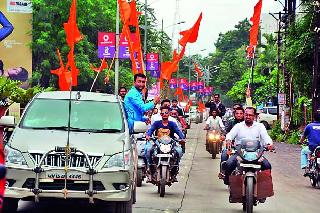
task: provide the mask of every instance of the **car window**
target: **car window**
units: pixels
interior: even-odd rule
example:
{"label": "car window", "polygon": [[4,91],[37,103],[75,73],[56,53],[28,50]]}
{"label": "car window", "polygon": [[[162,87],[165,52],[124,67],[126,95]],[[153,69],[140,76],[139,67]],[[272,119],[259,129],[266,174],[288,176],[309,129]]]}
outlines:
{"label": "car window", "polygon": [[269,114],[276,115],[277,115],[277,108],[270,108],[268,109],[269,113]]}
{"label": "car window", "polygon": [[[71,101],[71,111],[70,126],[74,128],[94,130],[110,129],[123,130],[123,124],[122,117],[120,107],[118,103],[103,102],[93,101]],[[68,126],[68,108],[69,100],[41,99],[35,99],[30,106],[27,111],[22,121],[21,126],[23,128],[35,128],[58,127]]]}
{"label": "car window", "polygon": [[263,108],[263,113],[266,113],[267,115],[267,108]]}

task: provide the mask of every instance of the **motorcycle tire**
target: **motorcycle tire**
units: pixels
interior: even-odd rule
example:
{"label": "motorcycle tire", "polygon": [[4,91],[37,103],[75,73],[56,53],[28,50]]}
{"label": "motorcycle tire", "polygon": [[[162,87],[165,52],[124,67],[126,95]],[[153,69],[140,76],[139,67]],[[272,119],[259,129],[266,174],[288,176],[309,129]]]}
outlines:
{"label": "motorcycle tire", "polygon": [[160,187],[160,197],[164,197],[165,193],[165,189],[167,177],[167,166],[162,166],[161,170],[160,185],[159,183]]}
{"label": "motorcycle tire", "polygon": [[142,185],[143,178],[143,174],[142,169],[138,169],[137,172],[137,187],[141,187]]}
{"label": "motorcycle tire", "polygon": [[247,177],[246,180],[246,189],[245,193],[246,197],[245,202],[245,209],[246,213],[251,213],[253,212],[254,198],[254,182],[253,177]]}
{"label": "motorcycle tire", "polygon": [[217,149],[217,145],[216,144],[212,144],[211,147],[211,157],[212,159],[216,159]]}

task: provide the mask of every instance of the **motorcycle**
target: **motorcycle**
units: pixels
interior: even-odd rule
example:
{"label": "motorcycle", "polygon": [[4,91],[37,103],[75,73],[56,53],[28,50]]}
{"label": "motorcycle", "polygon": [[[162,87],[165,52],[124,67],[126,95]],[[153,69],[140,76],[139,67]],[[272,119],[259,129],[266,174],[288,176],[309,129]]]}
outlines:
{"label": "motorcycle", "polygon": [[320,186],[320,146],[317,146],[313,153],[311,155],[309,159],[308,160],[308,172],[306,171],[307,176],[310,178],[311,185],[316,188],[317,184],[319,188]]}
{"label": "motorcycle", "polygon": [[179,146],[179,141],[171,138],[166,135],[157,139],[155,138],[150,139],[155,142],[153,150],[153,153],[151,153],[152,159],[152,164],[150,165],[152,178],[151,182],[158,187],[158,192],[160,195],[160,197],[164,197],[165,193],[165,189],[166,185],[171,186],[173,182],[176,182],[175,177],[179,171],[177,159],[178,161],[178,154],[173,147]]}
{"label": "motorcycle", "polygon": [[143,180],[147,177],[146,176],[147,165],[144,150],[146,142],[146,139],[144,135],[140,135],[136,137],[136,141],[138,157],[137,174],[137,187],[141,187],[142,185]]}
{"label": "motorcycle", "polygon": [[209,130],[207,131],[206,140],[206,149],[211,155],[212,159],[215,159],[217,154],[219,154],[220,153],[222,144],[221,145],[222,139],[220,132],[217,130]]}
{"label": "motorcycle", "polygon": [[229,203],[243,203],[243,211],[249,213],[253,213],[253,207],[259,203],[264,203],[267,197],[270,197],[274,195],[273,188],[272,178],[271,174],[269,170],[261,171],[261,167],[260,163],[264,160],[263,154],[266,149],[261,145],[259,141],[244,139],[238,147],[237,145],[238,161],[238,166],[229,178],[230,182],[230,192]]}

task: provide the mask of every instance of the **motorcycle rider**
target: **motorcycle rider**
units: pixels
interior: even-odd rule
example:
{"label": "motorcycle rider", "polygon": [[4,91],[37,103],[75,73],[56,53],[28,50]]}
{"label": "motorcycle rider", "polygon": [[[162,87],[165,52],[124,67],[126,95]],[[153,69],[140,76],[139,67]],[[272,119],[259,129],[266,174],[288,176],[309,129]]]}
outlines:
{"label": "motorcycle rider", "polygon": [[182,110],[178,105],[178,101],[175,99],[173,99],[171,103],[172,103],[171,108],[172,109],[173,109],[177,110],[178,114],[178,116],[183,116],[183,111]]}
{"label": "motorcycle rider", "polygon": [[[234,110],[233,115],[234,113],[233,119],[228,122],[228,126],[226,127],[226,131],[227,133],[231,131],[231,130],[236,124],[244,121],[244,109],[238,105],[235,104],[234,107],[237,106],[239,107],[232,109]],[[223,147],[221,154],[221,163],[228,160],[227,147],[227,145],[225,141],[224,140],[222,148]],[[225,168],[223,168],[219,175],[220,178],[224,177],[224,172]]]}
{"label": "motorcycle rider", "polygon": [[[176,133],[182,141],[181,143],[184,143],[185,136],[184,135],[180,129],[178,128],[177,124],[171,121],[169,121],[170,108],[166,106],[163,107],[161,107],[160,111],[161,117],[162,115],[162,120],[158,121],[155,121],[151,126],[146,133],[146,138],[148,142],[146,143],[145,150],[145,155],[147,159],[148,169],[148,173],[150,174],[151,155],[151,151],[153,147],[153,145],[150,140],[150,138],[155,131],[158,137],[162,136],[163,132],[168,133],[171,138],[173,138]],[[174,149],[178,155],[177,158],[178,158],[176,162],[177,162],[178,165],[183,154],[182,149],[180,145],[178,145],[174,147]]]}
{"label": "motorcycle rider", "polygon": [[220,132],[224,131],[225,127],[222,121],[221,117],[217,116],[218,112],[218,109],[213,108],[210,112],[210,116],[208,118],[206,122],[206,125],[205,130],[218,130]]}
{"label": "motorcycle rider", "polygon": [[217,115],[222,118],[225,114],[226,113],[226,109],[225,105],[222,104],[220,100],[220,95],[218,94],[214,94],[213,98],[212,96],[210,100],[210,101],[205,104],[206,109],[207,108],[210,108],[210,112],[213,109],[217,109],[218,112]]}
{"label": "motorcycle rider", "polygon": [[[162,115],[161,117],[160,112],[156,113],[158,114],[153,114],[151,117],[151,124],[152,124],[156,121],[162,120]],[[169,99],[165,99],[161,101],[161,107],[168,107],[170,110],[170,101]],[[169,121],[175,122],[178,126],[177,120],[171,116],[169,114]]]}
{"label": "motorcycle rider", "polygon": [[124,106],[127,117],[128,124],[130,132],[131,133],[133,133],[133,128],[135,120],[136,121],[146,121],[144,114],[147,111],[153,109],[160,100],[160,96],[156,96],[153,101],[153,102],[144,103],[142,95],[142,91],[145,87],[146,83],[146,77],[144,74],[140,73],[134,75],[134,85],[129,91],[125,97],[124,100]]}
{"label": "motorcycle rider", "polygon": [[[252,107],[247,107],[245,110],[244,121],[236,124],[226,136],[226,140],[231,143],[232,140],[235,140],[235,146],[240,145],[242,139],[249,138],[257,139],[261,142],[263,146],[267,146],[270,151],[272,148],[273,142],[268,134],[266,129],[264,125],[255,121],[256,113],[256,109]],[[238,153],[234,153],[236,154],[232,156],[226,161],[226,170],[225,172],[224,183],[229,186],[229,177],[234,169],[236,168],[237,164],[237,159]],[[263,161],[261,163],[261,170],[271,170],[271,165],[268,160],[264,157]]]}
{"label": "motorcycle rider", "polygon": [[314,122],[313,122],[309,124],[305,127],[304,132],[300,139],[299,143],[303,143],[306,138],[308,138],[308,146],[304,147],[301,151],[301,169],[306,169],[305,172],[304,176],[307,176],[309,172],[308,163],[308,155],[310,155],[314,151],[317,146],[320,146],[320,108],[315,115],[314,118]]}

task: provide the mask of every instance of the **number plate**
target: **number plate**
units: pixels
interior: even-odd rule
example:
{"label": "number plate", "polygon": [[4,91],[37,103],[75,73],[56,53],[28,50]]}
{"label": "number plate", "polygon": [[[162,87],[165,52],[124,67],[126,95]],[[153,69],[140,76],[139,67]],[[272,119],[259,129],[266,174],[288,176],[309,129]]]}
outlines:
{"label": "number plate", "polygon": [[[51,179],[65,179],[65,173],[62,171],[49,171],[47,172],[46,173],[46,178]],[[77,172],[71,171],[73,172],[68,172],[67,175],[67,180],[82,180],[84,179],[84,175],[82,173],[78,172]]]}
{"label": "number plate", "polygon": [[241,168],[242,167],[248,168],[249,167],[258,169],[262,167],[260,165],[252,164],[240,164]]}
{"label": "number plate", "polygon": [[172,155],[170,154],[157,154],[157,157],[172,157]]}
{"label": "number plate", "polygon": [[317,158],[317,164],[320,164],[320,158]]}

